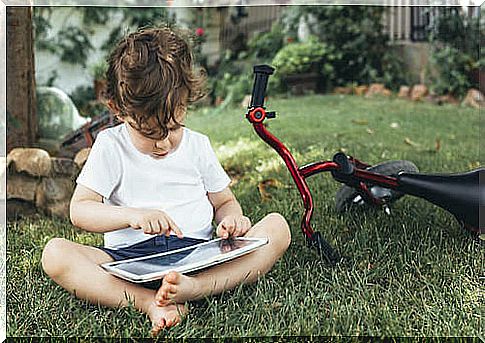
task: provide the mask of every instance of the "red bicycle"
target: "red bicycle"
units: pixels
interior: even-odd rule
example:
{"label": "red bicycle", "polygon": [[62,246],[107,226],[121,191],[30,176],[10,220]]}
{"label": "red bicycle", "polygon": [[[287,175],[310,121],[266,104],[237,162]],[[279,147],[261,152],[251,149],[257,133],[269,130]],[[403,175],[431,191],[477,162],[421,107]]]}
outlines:
{"label": "red bicycle", "polygon": [[485,224],[480,219],[484,207],[479,204],[485,204],[485,188],[480,181],[485,175],[485,168],[479,168],[472,171],[460,174],[420,174],[417,167],[411,161],[390,161],[378,164],[373,166],[341,152],[336,153],[331,161],[321,161],[299,167],[287,147],[269,131],[264,124],[265,120],[276,117],[276,113],[267,111],[264,106],[264,102],[269,76],[273,74],[275,69],[267,65],[259,65],[254,67],[255,76],[251,99],[246,117],[252,125],[257,134],[282,157],[301,195],[304,206],[304,212],[301,224],[301,229],[306,238],[309,245],[314,248],[331,264],[335,264],[340,260],[340,256],[332,246],[317,232],[312,229],[311,222],[314,207],[311,193],[305,179],[320,172],[330,172],[335,180],[344,184],[336,196],[336,206],[338,211],[344,211],[356,205],[367,205],[381,207],[388,211],[388,206],[406,194],[422,198],[450,212],[464,227],[477,234],[485,232]]}

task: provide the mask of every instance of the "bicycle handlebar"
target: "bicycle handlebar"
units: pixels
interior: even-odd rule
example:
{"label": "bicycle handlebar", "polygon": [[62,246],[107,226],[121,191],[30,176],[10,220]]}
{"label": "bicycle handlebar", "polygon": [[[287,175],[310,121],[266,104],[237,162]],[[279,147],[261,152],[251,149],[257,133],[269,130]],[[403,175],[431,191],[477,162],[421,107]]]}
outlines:
{"label": "bicycle handlebar", "polygon": [[268,65],[258,65],[253,68],[255,76],[252,93],[251,99],[249,107],[252,108],[260,107],[264,107],[264,99],[268,82],[269,76],[273,74],[275,69]]}

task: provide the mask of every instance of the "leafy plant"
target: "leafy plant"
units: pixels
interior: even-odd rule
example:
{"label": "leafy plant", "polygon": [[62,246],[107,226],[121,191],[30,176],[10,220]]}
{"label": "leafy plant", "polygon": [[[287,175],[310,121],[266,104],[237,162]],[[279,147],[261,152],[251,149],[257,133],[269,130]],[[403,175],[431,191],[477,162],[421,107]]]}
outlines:
{"label": "leafy plant", "polygon": [[97,63],[93,64],[90,68],[91,73],[94,79],[94,80],[98,80],[105,79],[107,70],[108,69],[108,65],[107,61],[103,59],[104,60],[101,60]]}
{"label": "leafy plant", "polygon": [[311,34],[315,35],[331,49],[339,52],[331,62],[335,76],[333,81],[338,85],[343,85],[354,82],[361,83],[367,83],[384,80],[393,83],[398,81],[393,77],[389,76],[393,73],[399,74],[399,66],[391,63],[386,63],[384,58],[388,52],[390,46],[388,38],[383,32],[382,19],[384,8],[369,6],[291,6],[284,13],[282,20],[286,37],[297,39],[297,32],[301,21],[306,22]]}
{"label": "leafy plant", "polygon": [[431,76],[431,90],[437,94],[446,94],[450,93],[456,96],[463,96],[472,85],[470,78],[470,73],[473,68],[473,60],[470,56],[451,46],[444,45],[442,48],[434,49],[431,57],[431,61],[438,74],[437,76]]}
{"label": "leafy plant", "polygon": [[430,61],[432,68],[437,71],[437,74],[431,76],[431,89],[438,94],[445,94],[450,93],[456,96],[463,96],[470,87],[479,88],[478,80],[473,80],[472,71],[484,66],[484,60],[480,54],[480,43],[485,34],[485,27],[480,21],[480,16],[470,17],[459,8],[442,8],[427,29],[429,36],[429,40],[433,47]]}
{"label": "leafy plant", "polygon": [[81,115],[85,117],[94,117],[102,112],[106,111],[106,107],[102,104],[96,101],[95,92],[93,86],[77,86],[69,95],[71,99],[75,105]]}
{"label": "leafy plant", "polygon": [[249,50],[249,54],[252,54],[254,57],[264,59],[272,59],[275,55],[283,46],[284,35],[283,32],[283,26],[279,23],[275,23],[269,32],[265,32],[255,35],[248,43]]}
{"label": "leafy plant", "polygon": [[318,41],[315,37],[311,37],[307,42],[297,43],[290,43],[278,51],[272,62],[272,63],[277,69],[280,76],[285,76],[302,73],[315,72],[330,76],[333,74],[333,67],[330,62],[331,62],[336,58],[337,54],[334,53],[333,49],[326,44]]}

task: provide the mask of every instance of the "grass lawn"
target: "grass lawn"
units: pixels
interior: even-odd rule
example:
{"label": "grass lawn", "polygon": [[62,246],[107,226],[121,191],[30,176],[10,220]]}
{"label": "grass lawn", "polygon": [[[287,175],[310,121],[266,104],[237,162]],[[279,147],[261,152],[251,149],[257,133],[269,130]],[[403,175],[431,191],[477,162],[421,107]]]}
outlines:
{"label": "grass lawn", "polygon": [[[359,211],[345,215],[336,214],[333,197],[339,186],[328,174],[315,175],[308,180],[316,208],[312,223],[344,255],[344,261],[334,268],[327,267],[306,247],[299,225],[303,211],[299,194],[279,156],[259,139],[243,116],[244,109],[231,108],[224,111],[200,110],[189,117],[187,126],[209,135],[224,166],[236,181],[233,188],[246,213],[255,222],[273,210],[282,213],[290,223],[293,235],[292,245],[273,270],[256,284],[239,287],[232,291],[191,304],[190,314],[181,325],[161,334],[166,337],[275,336],[314,335],[437,336],[476,336],[481,332],[480,320],[483,313],[483,248],[462,229],[448,213],[420,199],[405,197],[394,205],[391,217],[380,211]],[[269,99],[268,108],[278,112],[279,118],[269,121],[269,129],[288,146],[300,165],[318,160],[328,160],[340,149],[368,163],[397,159],[411,160],[424,172],[456,172],[469,170],[479,165],[479,113],[475,110],[448,105],[442,106],[391,99],[366,99],[349,96],[315,96],[292,99]],[[38,216],[7,224],[7,336],[72,336],[149,337],[150,325],[147,318],[132,308],[110,309],[88,304],[74,298],[47,278],[40,267],[41,251],[49,239],[58,236],[86,244],[101,244],[102,236],[80,231],[66,221]],[[259,182],[271,178],[279,181],[281,186],[268,190],[273,197],[268,201],[262,201],[257,188]]]}

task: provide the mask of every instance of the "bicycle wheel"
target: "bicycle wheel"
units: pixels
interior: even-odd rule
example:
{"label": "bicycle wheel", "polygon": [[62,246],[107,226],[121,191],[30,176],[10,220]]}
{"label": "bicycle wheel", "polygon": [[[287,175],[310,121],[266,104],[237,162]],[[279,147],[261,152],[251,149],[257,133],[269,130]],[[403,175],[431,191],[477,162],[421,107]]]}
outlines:
{"label": "bicycle wheel", "polygon": [[[344,212],[355,206],[375,206],[375,204],[367,201],[363,198],[355,188],[345,185],[343,185],[338,191],[335,198],[336,202],[336,210],[339,212]],[[366,170],[377,173],[389,176],[396,176],[400,171],[409,172],[417,172],[419,171],[415,164],[409,161],[403,160],[397,160],[393,161],[387,161],[367,168]],[[375,198],[384,199],[387,205],[396,201],[404,195],[403,193],[379,186],[369,186],[369,190]]]}

